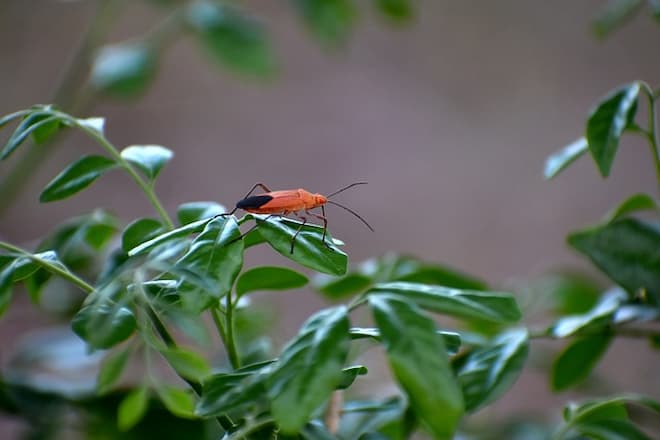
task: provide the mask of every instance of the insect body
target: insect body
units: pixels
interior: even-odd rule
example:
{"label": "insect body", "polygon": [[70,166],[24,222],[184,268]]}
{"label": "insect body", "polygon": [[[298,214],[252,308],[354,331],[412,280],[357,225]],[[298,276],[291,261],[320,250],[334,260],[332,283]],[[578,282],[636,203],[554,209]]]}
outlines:
{"label": "insect body", "polygon": [[[285,216],[291,214],[301,219],[302,223],[292,238],[290,252],[293,253],[295,241],[302,228],[307,222],[307,216],[315,217],[323,222],[323,233],[322,240],[325,245],[329,247],[326,241],[327,229],[327,219],[325,215],[325,205],[329,203],[342,208],[354,215],[364,223],[369,229],[373,231],[372,227],[354,211],[342,205],[327,199],[356,185],[366,184],[366,182],[358,182],[347,186],[327,196],[300,189],[272,191],[262,183],[255,184],[245,197],[237,202],[235,207],[228,215],[233,214],[238,208],[251,213]],[[258,186],[265,193],[255,195],[251,195]],[[320,207],[323,214],[320,215],[309,211]]]}

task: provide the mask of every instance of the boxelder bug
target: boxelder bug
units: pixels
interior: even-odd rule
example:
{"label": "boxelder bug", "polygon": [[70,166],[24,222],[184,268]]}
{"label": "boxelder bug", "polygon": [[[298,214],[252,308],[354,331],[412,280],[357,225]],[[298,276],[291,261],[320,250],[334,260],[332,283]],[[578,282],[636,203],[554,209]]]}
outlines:
{"label": "boxelder bug", "polygon": [[[268,214],[267,218],[274,215],[283,216],[292,214],[303,221],[292,238],[290,252],[293,253],[295,241],[298,235],[307,221],[307,217],[299,214],[301,211],[310,216],[317,218],[323,222],[323,233],[322,240],[325,245],[330,248],[326,241],[327,227],[327,219],[325,215],[325,205],[329,203],[344,209],[358,218],[373,232],[373,228],[359,214],[347,207],[331,200],[329,198],[357,185],[362,185],[368,182],[356,182],[340,189],[326,196],[300,189],[272,191],[262,183],[255,184],[245,197],[237,202],[235,207],[231,212],[221,215],[232,215],[239,209],[256,214]],[[309,212],[309,210],[321,207],[322,215]],[[265,193],[255,195],[251,195],[258,186]]]}

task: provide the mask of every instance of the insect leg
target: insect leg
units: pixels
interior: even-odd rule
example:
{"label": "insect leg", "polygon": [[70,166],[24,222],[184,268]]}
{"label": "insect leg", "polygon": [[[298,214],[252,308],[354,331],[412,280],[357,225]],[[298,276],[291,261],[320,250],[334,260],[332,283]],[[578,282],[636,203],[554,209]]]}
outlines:
{"label": "insect leg", "polygon": [[291,240],[291,244],[290,253],[293,254],[294,250],[295,241],[297,237],[306,223],[307,222],[307,218],[296,213],[297,212],[293,212],[291,213],[302,220],[302,222],[296,231]]}
{"label": "insect leg", "polygon": [[322,215],[319,215],[309,211],[305,210],[306,214],[308,214],[322,221],[323,223],[323,230],[322,241],[325,246],[330,249],[332,249],[332,247],[328,244],[326,240],[327,234],[327,219],[325,215],[325,212],[324,205],[321,205]]}
{"label": "insect leg", "polygon": [[[240,236],[233,239],[228,243],[225,246],[229,245],[235,242],[244,238],[251,232],[258,227],[258,224],[255,219],[255,224],[251,227],[245,232],[240,235]],[[263,221],[265,221],[274,216],[276,216],[276,214],[270,214],[263,219]]]}
{"label": "insect leg", "polygon": [[[271,192],[271,190],[264,184],[259,182],[254,185],[250,190],[243,198],[244,199],[250,196],[258,186],[260,188],[266,192]],[[216,215],[212,218],[216,218],[222,216],[227,216],[232,215],[237,211],[238,207],[234,207],[230,212]]]}

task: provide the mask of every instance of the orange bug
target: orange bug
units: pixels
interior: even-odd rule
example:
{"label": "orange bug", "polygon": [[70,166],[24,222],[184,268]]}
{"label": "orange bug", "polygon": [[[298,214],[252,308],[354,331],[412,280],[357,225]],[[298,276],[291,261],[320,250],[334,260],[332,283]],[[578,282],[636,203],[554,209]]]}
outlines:
{"label": "orange bug", "polygon": [[[327,229],[327,219],[325,213],[325,204],[331,204],[343,208],[358,218],[373,232],[373,228],[359,214],[347,207],[331,200],[329,198],[357,185],[362,185],[368,182],[356,182],[340,189],[327,196],[301,189],[272,191],[262,183],[255,184],[245,197],[237,202],[235,208],[225,215],[232,215],[239,209],[256,214],[268,214],[267,218],[274,215],[283,216],[291,214],[303,221],[292,238],[290,252],[293,253],[295,241],[302,228],[307,222],[307,216],[298,214],[301,211],[310,216],[317,218],[323,222],[323,231],[322,242],[330,248],[326,241]],[[258,186],[265,193],[255,195],[251,195]],[[309,210],[321,207],[322,215],[310,212]]]}

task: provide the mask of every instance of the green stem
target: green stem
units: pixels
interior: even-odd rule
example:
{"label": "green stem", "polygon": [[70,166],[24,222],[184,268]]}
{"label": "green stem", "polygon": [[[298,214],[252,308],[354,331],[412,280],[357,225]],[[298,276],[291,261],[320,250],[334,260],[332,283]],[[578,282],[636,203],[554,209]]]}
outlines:
{"label": "green stem", "polygon": [[[160,336],[168,347],[172,349],[176,349],[177,345],[174,339],[149,302],[147,304],[147,309],[149,317]],[[176,374],[189,385],[195,394],[200,397],[202,393],[202,389],[199,383],[193,381],[179,374],[174,367],[172,367]],[[216,420],[221,427],[225,430],[230,430],[235,428],[235,423],[226,415],[216,417]]]}
{"label": "green stem", "polygon": [[234,324],[233,315],[234,305],[232,301],[232,294],[230,289],[226,297],[226,323],[225,327],[226,333],[226,346],[231,364],[234,369],[237,369],[241,367],[241,363],[236,344],[234,332]]}
{"label": "green stem", "polygon": [[89,284],[74,274],[63,268],[58,266],[47,260],[41,258],[23,249],[5,242],[0,241],[0,247],[9,251],[20,254],[40,265],[42,267],[52,273],[59,276],[75,285],[85,292],[90,293],[94,291],[94,287]]}
{"label": "green stem", "polygon": [[[618,337],[641,339],[656,338],[660,338],[660,331],[651,329],[619,326],[617,327],[610,327],[605,330]],[[579,332],[565,337],[561,337],[548,333],[546,329],[541,330],[530,330],[529,335],[529,339],[541,339],[560,340],[575,337],[592,336],[603,333],[603,331],[597,332]]]}
{"label": "green stem", "polygon": [[[121,155],[117,148],[104,137],[101,133],[94,129],[80,123],[73,119],[75,125],[100,144],[112,157],[132,178],[147,197],[152,205],[158,213],[161,219],[168,229],[174,229],[174,225],[171,219],[155,194],[153,187],[142,178],[138,173]],[[65,114],[59,114],[62,118],[71,120],[70,116]]]}
{"label": "green stem", "polygon": [[366,293],[366,292],[362,294],[361,294],[356,297],[354,297],[352,301],[348,304],[348,311],[351,312],[363,304],[364,304],[368,301],[368,297]]}
{"label": "green stem", "polygon": [[247,423],[244,427],[234,432],[225,439],[228,440],[237,440],[245,438],[249,434],[256,430],[266,426],[274,423],[274,419],[271,417],[265,417]]}
{"label": "green stem", "polygon": [[646,132],[646,137],[648,141],[654,161],[657,182],[660,190],[660,154],[658,141],[656,108],[655,101],[657,97],[655,92],[650,87],[647,83],[642,82],[641,84],[647,95],[649,108],[648,111],[648,128]]}

